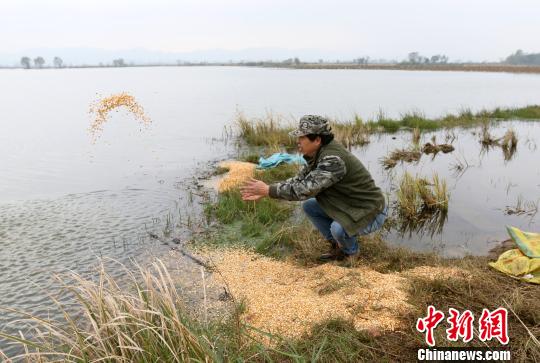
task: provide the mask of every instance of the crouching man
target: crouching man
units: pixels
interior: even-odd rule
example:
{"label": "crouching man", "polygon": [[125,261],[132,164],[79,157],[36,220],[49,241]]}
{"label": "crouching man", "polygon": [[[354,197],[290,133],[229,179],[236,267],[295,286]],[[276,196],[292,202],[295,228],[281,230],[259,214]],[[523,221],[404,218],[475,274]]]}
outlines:
{"label": "crouching man", "polygon": [[296,176],[282,182],[270,185],[253,178],[241,188],[242,200],[256,200],[266,197],[297,201],[303,200],[303,210],[314,225],[331,245],[330,252],[319,257],[320,261],[342,260],[346,257],[357,254],[359,248],[357,240],[358,235],[365,235],[375,231],[381,227],[387,217],[387,208],[383,194],[375,184],[369,172],[357,158],[336,141],[326,118],[314,115],[306,115],[301,118],[298,129],[289,133],[293,137],[297,137],[297,145],[307,164]]}

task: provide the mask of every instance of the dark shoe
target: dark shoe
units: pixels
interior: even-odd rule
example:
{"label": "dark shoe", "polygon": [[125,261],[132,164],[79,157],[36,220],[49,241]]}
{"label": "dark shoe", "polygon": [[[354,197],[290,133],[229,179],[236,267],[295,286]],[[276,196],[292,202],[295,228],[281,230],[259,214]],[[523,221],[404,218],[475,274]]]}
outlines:
{"label": "dark shoe", "polygon": [[329,252],[321,255],[320,257],[319,255],[318,261],[323,262],[336,261],[340,261],[344,260],[347,256],[341,249],[337,248],[333,249]]}

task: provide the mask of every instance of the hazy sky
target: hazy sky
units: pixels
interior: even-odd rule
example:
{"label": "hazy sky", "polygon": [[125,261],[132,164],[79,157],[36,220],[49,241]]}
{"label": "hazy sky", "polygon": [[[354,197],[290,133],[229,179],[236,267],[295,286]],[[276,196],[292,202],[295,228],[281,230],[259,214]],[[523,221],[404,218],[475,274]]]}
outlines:
{"label": "hazy sky", "polygon": [[536,0],[450,0],[308,1],[281,0],[267,1],[229,0],[225,1],[195,0],[172,1],[162,0],[143,1],[139,0],[1,0],[0,5],[0,52],[12,53],[34,48],[87,47],[109,49],[124,49],[139,48],[175,52],[214,49],[239,49],[257,47],[275,47],[295,49],[313,49],[348,54],[369,55],[373,58],[403,58],[412,50],[426,55],[445,53],[455,60],[498,60],[520,48],[529,52],[540,52],[540,2]]}

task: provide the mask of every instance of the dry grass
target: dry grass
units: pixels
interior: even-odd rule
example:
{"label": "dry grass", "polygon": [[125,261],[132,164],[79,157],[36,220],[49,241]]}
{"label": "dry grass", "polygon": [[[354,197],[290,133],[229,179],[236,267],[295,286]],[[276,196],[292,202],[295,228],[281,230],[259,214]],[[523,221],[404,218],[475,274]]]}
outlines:
{"label": "dry grass", "polygon": [[517,149],[518,139],[515,131],[511,129],[507,130],[503,137],[497,138],[492,135],[489,130],[489,125],[486,121],[481,127],[480,138],[480,142],[482,146],[482,151],[484,152],[488,150],[492,147],[501,147],[505,161],[510,161],[516,153]]}
{"label": "dry grass", "polygon": [[416,126],[413,130],[412,135],[412,143],[418,148],[420,143],[421,137],[421,130],[417,127]]}
{"label": "dry grass", "polygon": [[489,129],[489,124],[488,122],[484,122],[481,127],[480,138],[480,142],[483,146],[487,147],[492,146],[499,145],[501,138],[495,138],[491,133]]}
{"label": "dry grass", "polygon": [[334,133],[335,139],[347,148],[350,149],[354,146],[361,146],[369,143],[370,139],[370,128],[365,124],[363,122],[361,118],[355,115],[354,121],[346,122],[331,122],[332,132]]}
{"label": "dry grass", "polygon": [[264,118],[247,119],[243,113],[238,112],[235,119],[235,122],[239,131],[239,136],[250,145],[261,146],[271,148],[275,151],[279,151],[282,146],[289,147],[295,147],[297,141],[287,134],[294,129],[293,125],[280,116],[269,113]]}
{"label": "dry grass", "polygon": [[516,204],[512,206],[506,206],[504,210],[505,214],[510,215],[525,215],[533,217],[537,214],[538,210],[539,200],[535,201],[531,200],[525,201],[522,195],[519,195],[517,199]]}
{"label": "dry grass", "polygon": [[505,134],[502,139],[501,146],[505,149],[515,149],[517,146],[518,140],[514,130],[510,129],[505,133]]}
{"label": "dry grass", "polygon": [[391,152],[390,156],[382,158],[381,161],[382,164],[385,169],[389,169],[395,167],[398,162],[416,162],[420,160],[422,153],[415,148],[409,150],[405,149],[401,149],[395,150]]}
{"label": "dry grass", "polygon": [[82,311],[82,320],[68,314],[63,305],[55,300],[59,310],[64,312],[65,321],[61,322],[29,316],[28,320],[36,326],[34,337],[30,340],[20,337],[8,336],[2,333],[0,335],[21,344],[27,351],[20,357],[12,357],[16,362],[19,358],[28,362],[41,362],[52,361],[75,362],[107,361],[134,362],[162,361],[179,362],[191,361],[212,362],[217,360],[209,339],[191,326],[174,283],[163,262],[158,260],[149,269],[139,268],[137,275],[124,268],[126,275],[130,279],[132,291],[122,288],[102,267],[97,281],[86,279],[76,273],[70,276],[74,283],[67,285],[62,277],[57,279],[64,284],[64,289],[72,295]]}
{"label": "dry grass", "polygon": [[447,188],[446,181],[440,179],[437,174],[433,175],[432,181],[429,181],[424,178],[414,177],[406,171],[400,182],[399,188],[397,192],[397,201],[399,210],[401,216],[407,219],[416,220],[426,211],[434,211],[438,210],[444,212],[448,211],[448,205],[449,195]]}
{"label": "dry grass", "polygon": [[343,62],[341,63],[327,63],[323,64],[317,63],[302,63],[298,65],[292,64],[276,63],[260,64],[264,66],[303,69],[367,69],[374,70],[427,71],[447,71],[470,72],[497,72],[520,73],[540,73],[540,66],[503,64],[499,63],[489,64],[460,63],[450,64],[365,64],[347,63]]}
{"label": "dry grass", "polygon": [[[215,263],[213,278],[209,276],[209,284],[227,285],[235,309],[231,320],[201,325],[193,324],[185,313],[169,273],[162,263],[156,262],[151,270],[143,269],[134,275],[127,271],[133,282],[133,290],[121,289],[115,281],[103,272],[97,282],[75,277],[76,284],[65,287],[74,293],[84,313],[82,320],[68,320],[68,324],[45,320],[39,321],[41,338],[20,342],[27,345],[28,352],[13,360],[31,362],[65,361],[70,362],[108,361],[113,362],[215,362],[234,361],[257,362],[311,361],[317,362],[354,361],[362,362],[385,361],[409,362],[415,359],[418,347],[424,345],[423,336],[414,329],[416,320],[425,315],[427,306],[432,305],[446,313],[450,307],[463,311],[469,308],[478,318],[483,308],[491,310],[503,306],[510,311],[508,322],[513,362],[540,361],[540,345],[536,337],[540,334],[540,302],[537,298],[540,287],[514,280],[489,268],[484,258],[445,259],[386,246],[379,241],[364,240],[365,249],[358,260],[345,265],[335,264],[301,267],[293,260],[279,261],[241,250],[213,250],[206,253]],[[495,348],[499,346],[496,340],[483,343],[476,338],[470,343],[448,342],[442,326],[435,330],[436,343],[456,347],[486,346]],[[267,334],[267,328],[282,335]]]}
{"label": "dry grass", "polygon": [[436,140],[436,136],[433,136],[431,141],[433,142],[431,143],[426,143],[422,148],[422,152],[425,154],[434,154],[434,155],[440,152],[447,153],[454,151],[456,149],[450,144],[437,144]]}
{"label": "dry grass", "polygon": [[518,140],[514,130],[510,129],[505,134],[502,139],[501,146],[503,153],[505,161],[508,161],[512,159],[515,154],[517,147]]}

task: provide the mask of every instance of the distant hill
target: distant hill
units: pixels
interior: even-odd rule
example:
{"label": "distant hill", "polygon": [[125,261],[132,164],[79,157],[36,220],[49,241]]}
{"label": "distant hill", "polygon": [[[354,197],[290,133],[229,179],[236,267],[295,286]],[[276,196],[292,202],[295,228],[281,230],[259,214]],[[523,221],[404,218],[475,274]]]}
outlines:
{"label": "distant hill", "polygon": [[509,64],[518,65],[540,65],[540,53],[526,53],[521,50],[517,50],[514,54],[511,55],[506,58],[505,63]]}

